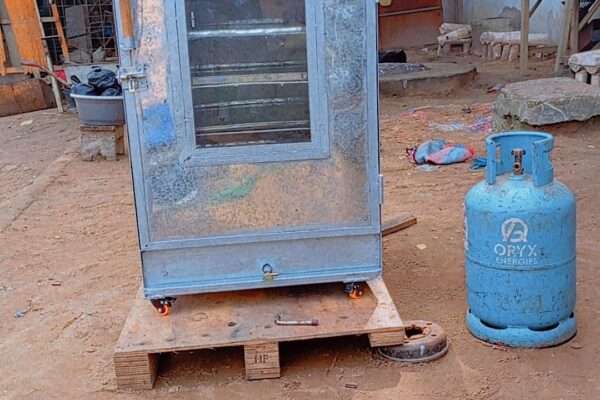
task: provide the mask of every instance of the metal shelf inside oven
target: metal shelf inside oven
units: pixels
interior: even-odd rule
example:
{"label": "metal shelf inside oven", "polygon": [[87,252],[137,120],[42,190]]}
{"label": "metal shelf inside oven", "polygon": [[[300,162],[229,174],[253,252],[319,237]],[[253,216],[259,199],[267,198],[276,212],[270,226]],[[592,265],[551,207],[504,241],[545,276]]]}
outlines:
{"label": "metal shelf inside oven", "polygon": [[201,147],[222,146],[234,146],[265,143],[310,142],[308,75],[305,26],[276,19],[256,19],[240,21],[222,21],[217,24],[202,24],[188,32],[194,113],[197,141]]}
{"label": "metal shelf inside oven", "polygon": [[248,37],[263,36],[297,35],[301,34],[306,35],[306,28],[302,26],[264,26],[262,27],[242,28],[230,29],[218,29],[194,31],[188,33],[188,40],[194,40],[212,38]]}

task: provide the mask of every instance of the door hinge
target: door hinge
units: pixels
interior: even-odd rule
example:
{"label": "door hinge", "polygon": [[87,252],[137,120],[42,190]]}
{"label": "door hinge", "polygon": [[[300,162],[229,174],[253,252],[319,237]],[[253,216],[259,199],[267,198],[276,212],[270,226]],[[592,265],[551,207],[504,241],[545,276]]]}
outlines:
{"label": "door hinge", "polygon": [[383,205],[384,201],[384,178],[382,174],[381,174],[379,175],[378,176],[378,186],[379,204],[382,205]]}
{"label": "door hinge", "polygon": [[129,67],[122,67],[119,69],[118,78],[122,86],[124,91],[134,92],[141,89],[145,89],[148,87],[147,76],[146,72],[147,66],[142,64]]}

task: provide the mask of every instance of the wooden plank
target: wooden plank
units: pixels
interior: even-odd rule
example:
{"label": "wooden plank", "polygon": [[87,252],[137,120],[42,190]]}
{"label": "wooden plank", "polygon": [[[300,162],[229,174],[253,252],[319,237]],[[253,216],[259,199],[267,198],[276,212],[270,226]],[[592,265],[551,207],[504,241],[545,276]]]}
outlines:
{"label": "wooden plank", "polygon": [[42,37],[40,41],[42,45],[47,67],[50,74],[50,78],[52,89],[53,94],[55,98],[57,109],[59,113],[63,113],[64,109],[62,103],[62,97],[59,85],[55,75],[54,74],[54,69],[46,41],[44,40],[45,34],[43,24],[41,20],[38,6],[37,1],[34,1],[35,12],[40,31],[42,33]]}
{"label": "wooden plank", "polygon": [[[138,293],[115,348],[115,372],[120,375],[117,381],[120,388],[138,385],[148,387],[154,370],[142,354],[154,355],[160,353],[238,346],[244,346],[247,379],[275,378],[280,376],[279,343],[283,342],[343,336],[368,335],[372,344],[377,346],[402,343],[404,339],[404,327],[397,309],[382,279],[378,278],[368,282],[364,296],[357,300],[352,300],[344,293],[340,284],[329,284],[185,296],[178,297],[168,318],[160,316],[143,296],[142,291]],[[302,320],[319,319],[319,326],[281,326],[274,323],[278,318],[285,319]]]}
{"label": "wooden plank", "polygon": [[564,19],[563,28],[560,39],[559,46],[558,46],[554,71],[556,73],[560,72],[560,67],[563,63],[569,41],[569,36],[570,28],[572,20],[571,13],[573,9],[574,0],[567,0],[566,7],[566,14]]}
{"label": "wooden plank", "polygon": [[521,75],[527,74],[528,67],[529,55],[528,51],[529,47],[529,12],[530,8],[529,4],[529,0],[521,0],[521,29],[520,52],[520,71]]}
{"label": "wooden plank", "polygon": [[368,335],[369,341],[371,347],[379,347],[400,345],[403,344],[406,338],[404,329],[396,331],[390,332],[376,333],[372,333]]}
{"label": "wooden plank", "polygon": [[375,299],[376,303],[375,307],[371,310],[368,322],[363,327],[363,333],[376,333],[404,331],[404,326],[394,302],[382,278],[380,277],[366,283],[370,292]]}
{"label": "wooden plank", "polygon": [[6,70],[8,58],[7,52],[5,48],[4,41],[4,35],[2,29],[3,29],[0,25],[0,75],[5,76],[7,72]]}
{"label": "wooden plank", "polygon": [[135,390],[148,389],[152,388],[156,379],[158,368],[159,355],[141,352],[133,353],[114,353],[113,362],[118,387],[121,389],[130,389]]}
{"label": "wooden plank", "polygon": [[264,343],[244,346],[245,373],[248,380],[267,379],[280,378],[280,368],[279,345],[275,342],[271,342],[269,343]]}
{"label": "wooden plank", "polygon": [[53,1],[51,6],[53,21],[55,25],[58,35],[65,64],[66,63],[70,62],[70,57],[68,44],[61,21],[59,11],[57,5]]}
{"label": "wooden plank", "polygon": [[[36,2],[32,0],[22,1],[24,0],[3,0],[11,22],[11,27],[16,40],[17,48],[19,52],[21,59],[31,61],[41,65],[45,65],[47,61],[42,41],[42,33],[40,25]],[[31,69],[23,68],[28,72],[33,72]]]}
{"label": "wooden plank", "polygon": [[384,237],[398,232],[416,224],[417,224],[417,218],[409,213],[403,213],[386,221],[384,220],[382,228],[382,234]]}
{"label": "wooden plank", "polygon": [[21,67],[7,67],[6,69],[6,73],[9,74],[23,74],[24,72],[23,68]]}
{"label": "wooden plank", "polygon": [[120,11],[121,27],[121,31],[123,38],[128,40],[132,40],[134,35],[133,23],[132,10],[130,0],[118,0],[119,2]]}
{"label": "wooden plank", "polygon": [[113,132],[117,131],[120,127],[113,125],[92,125],[80,124],[80,130],[86,132]]}
{"label": "wooden plank", "polygon": [[569,45],[571,55],[579,51],[579,30],[575,27],[578,27],[579,19],[580,0],[573,0],[573,12],[569,14],[571,18],[570,26],[570,30]]}
{"label": "wooden plank", "polygon": [[580,31],[584,29],[600,9],[600,0],[596,0],[588,10],[588,12],[579,23],[578,27],[578,31]]}
{"label": "wooden plank", "polygon": [[532,17],[535,13],[543,1],[544,0],[537,0],[536,2],[531,9],[529,13],[529,18],[533,18]]}

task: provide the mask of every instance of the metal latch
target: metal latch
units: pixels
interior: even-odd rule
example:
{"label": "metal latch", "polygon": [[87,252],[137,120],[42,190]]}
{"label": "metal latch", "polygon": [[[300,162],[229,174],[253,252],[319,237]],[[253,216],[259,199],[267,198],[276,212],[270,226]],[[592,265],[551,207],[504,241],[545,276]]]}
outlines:
{"label": "metal latch", "polygon": [[266,281],[273,281],[278,275],[279,277],[279,273],[275,272],[274,273],[273,267],[269,264],[264,264],[262,268],[263,275],[263,279]]}
{"label": "metal latch", "polygon": [[383,205],[384,201],[384,177],[381,173],[378,177],[378,186],[379,204],[382,205]]}
{"label": "metal latch", "polygon": [[131,92],[135,92],[136,90],[145,89],[148,87],[146,71],[147,65],[136,65],[129,67],[122,67],[119,69],[118,78],[124,90]]}

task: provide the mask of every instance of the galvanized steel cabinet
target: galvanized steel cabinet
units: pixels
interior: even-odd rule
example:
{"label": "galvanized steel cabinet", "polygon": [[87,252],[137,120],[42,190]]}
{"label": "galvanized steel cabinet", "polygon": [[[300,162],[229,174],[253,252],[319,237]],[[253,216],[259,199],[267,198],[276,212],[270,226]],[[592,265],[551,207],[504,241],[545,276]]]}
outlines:
{"label": "galvanized steel cabinet", "polygon": [[121,76],[124,86],[145,295],[150,298],[207,292],[327,282],[357,282],[374,278],[381,273],[380,205],[382,201],[382,187],[379,169],[377,57],[377,9],[375,0],[133,0],[134,40],[121,39]]}

